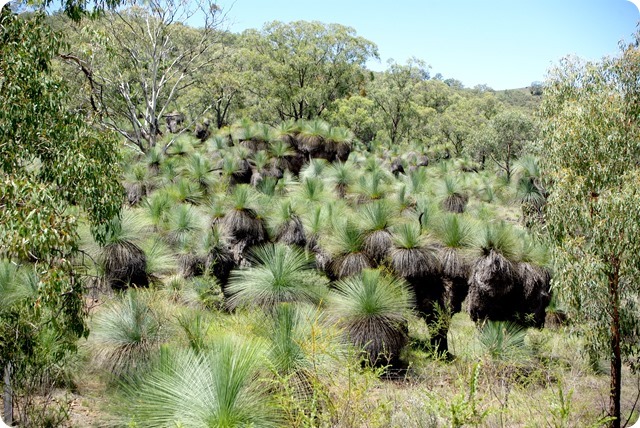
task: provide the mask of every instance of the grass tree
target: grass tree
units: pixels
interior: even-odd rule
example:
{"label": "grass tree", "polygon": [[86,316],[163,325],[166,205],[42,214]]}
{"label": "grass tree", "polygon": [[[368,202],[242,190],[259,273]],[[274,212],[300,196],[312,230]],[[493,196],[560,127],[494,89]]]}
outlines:
{"label": "grass tree", "polygon": [[207,274],[212,275],[217,278],[223,290],[227,283],[231,272],[236,265],[232,253],[219,225],[214,225],[204,236],[202,240],[202,248],[205,255],[205,269]]}
{"label": "grass tree", "polygon": [[408,284],[403,280],[391,275],[385,274],[382,270],[365,269],[360,274],[339,280],[334,285],[335,289],[330,293],[328,305],[332,318],[343,328],[348,339],[355,345],[363,349],[368,362],[373,365],[379,365],[398,364],[401,352],[408,341],[407,318],[414,303],[414,296]]}
{"label": "grass tree", "polygon": [[178,266],[179,273],[187,278],[196,275],[201,275],[204,270],[205,257],[201,254],[197,254],[197,244],[205,229],[205,221],[204,217],[198,208],[185,204],[180,204],[173,207],[170,212],[168,217],[166,234],[165,236],[168,243],[177,252]]}
{"label": "grass tree", "polygon": [[331,157],[331,153],[335,151],[335,146],[332,141],[327,140],[331,126],[326,122],[320,119],[316,119],[311,121],[305,122],[301,128],[297,138],[299,142],[297,149],[306,155],[309,160],[313,158],[320,158],[330,160]]}
{"label": "grass tree", "polygon": [[516,265],[518,250],[518,244],[517,235],[511,226],[504,223],[487,223],[480,235],[477,246],[479,255],[472,267],[469,282],[469,311],[471,318],[475,321],[480,321],[486,319],[498,321],[514,320],[519,310],[522,306],[523,294],[522,285],[518,279],[518,273]]}
{"label": "grass tree", "polygon": [[301,219],[296,210],[294,202],[290,199],[286,198],[278,202],[273,213],[270,217],[271,223],[270,227],[272,235],[276,241],[288,245],[295,245],[304,248],[307,242],[304,227]]}
{"label": "grass tree", "polygon": [[326,159],[311,159],[302,169],[300,173],[300,178],[317,178],[322,179],[330,170],[330,163],[328,163]]}
{"label": "grass tree", "polygon": [[310,348],[316,352],[314,347],[318,338],[317,328],[321,319],[321,313],[316,306],[297,303],[279,303],[269,315],[260,332],[266,340],[267,350],[266,354],[269,368],[275,376],[274,392],[289,396],[304,408],[313,404],[314,388],[318,381],[314,372],[314,359],[318,355],[310,355]]}
{"label": "grass tree", "polygon": [[293,192],[293,197],[300,202],[311,203],[322,203],[327,200],[328,194],[326,190],[324,181],[318,177],[302,177],[300,182]]}
{"label": "grass tree", "polygon": [[486,321],[477,331],[478,340],[481,346],[481,353],[495,360],[501,360],[513,365],[514,359],[526,356],[526,345],[525,341],[526,335],[526,328],[517,323],[506,321]]}
{"label": "grass tree", "polygon": [[315,271],[313,261],[300,249],[280,244],[257,247],[249,256],[250,267],[234,270],[231,274],[226,290],[229,296],[227,304],[231,308],[244,307],[254,305],[269,311],[274,309],[281,302],[296,302],[317,303],[326,291],[326,281]]}
{"label": "grass tree", "polygon": [[160,172],[160,168],[164,160],[164,154],[162,148],[157,146],[149,149],[149,150],[145,155],[145,162],[150,172],[155,175]]}
{"label": "grass tree", "polygon": [[194,205],[200,204],[204,199],[204,194],[199,184],[190,180],[189,178],[182,176],[178,176],[172,183],[165,187],[166,191],[171,199],[174,203],[188,203]]}
{"label": "grass tree", "polygon": [[331,143],[334,151],[331,155],[330,161],[337,160],[341,162],[346,162],[349,157],[352,148],[351,143],[353,142],[354,138],[353,132],[347,128],[332,126],[327,136],[327,141]]}
{"label": "grass tree", "polygon": [[516,185],[516,199],[521,203],[523,222],[528,228],[537,222],[540,223],[544,220],[542,210],[546,202],[547,193],[542,184],[538,159],[530,155],[525,155],[516,162],[516,174],[517,178]]}
{"label": "grass tree", "polygon": [[150,281],[154,283],[175,272],[178,268],[178,262],[175,251],[168,245],[164,239],[157,235],[153,235],[142,242],[141,248],[146,256],[146,271]]}
{"label": "grass tree", "polygon": [[449,212],[460,213],[464,212],[469,199],[460,182],[457,178],[451,175],[446,175],[442,180],[438,191],[442,201],[441,203],[444,210]]}
{"label": "grass tree", "polygon": [[246,185],[239,185],[234,188],[233,192],[228,199],[228,209],[221,223],[223,225],[225,233],[230,239],[230,244],[235,245],[239,253],[243,252],[245,248],[265,242],[268,238],[266,227],[262,218],[257,213],[255,207],[257,204],[257,197],[252,188]]}
{"label": "grass tree", "polygon": [[419,225],[415,223],[406,223],[394,227],[394,245],[389,254],[389,264],[392,270],[400,277],[405,279],[411,287],[415,295],[418,314],[423,318],[429,327],[431,345],[436,352],[443,353],[448,351],[447,336],[448,322],[445,316],[446,307],[445,298],[445,287],[442,277],[442,267],[435,248],[427,243]]}
{"label": "grass tree", "polygon": [[391,180],[387,174],[381,170],[377,170],[361,175],[359,178],[354,188],[359,203],[364,203],[375,200],[383,199],[390,190],[389,184]]}
{"label": "grass tree", "polygon": [[153,173],[142,163],[136,163],[125,173],[123,185],[127,194],[127,201],[130,206],[136,206],[141,202],[143,198],[149,195],[155,186],[155,181]]}
{"label": "grass tree", "polygon": [[153,193],[143,201],[142,206],[144,215],[153,225],[156,230],[164,228],[168,219],[169,212],[173,204],[173,203],[169,194],[165,189],[159,189]]}
{"label": "grass tree", "polygon": [[213,165],[211,161],[204,156],[198,153],[193,153],[188,159],[184,169],[183,174],[190,180],[198,185],[200,190],[206,197],[210,191],[215,179]]}
{"label": "grass tree", "polygon": [[335,162],[329,168],[328,177],[330,182],[333,183],[336,192],[339,198],[345,198],[349,188],[356,182],[356,172],[352,163],[348,162]]}
{"label": "grass tree", "polygon": [[518,273],[518,279],[522,285],[523,295],[522,320],[525,324],[534,326],[539,328],[543,327],[546,316],[546,309],[551,301],[551,281],[550,258],[547,250],[541,243],[536,241],[530,236],[524,234],[521,238],[522,244],[518,262],[516,266]]}
{"label": "grass tree", "polygon": [[150,294],[129,289],[125,294],[118,296],[99,311],[94,317],[91,323],[91,333],[88,343],[94,362],[109,375],[118,378],[126,377],[147,369],[152,357],[157,351],[164,338],[162,317],[154,305]]}
{"label": "grass tree", "polygon": [[443,244],[438,250],[438,254],[442,267],[442,272],[448,294],[448,300],[452,313],[460,312],[462,304],[468,293],[468,280],[471,268],[471,261],[468,252],[475,241],[476,233],[473,222],[468,218],[458,214],[444,213],[439,220],[435,221],[433,230],[435,237]]}
{"label": "grass tree", "polygon": [[100,245],[90,238],[86,238],[84,248],[97,262],[107,285],[114,290],[121,290],[126,288],[131,284],[138,286],[149,286],[149,279],[147,273],[147,259],[146,255],[140,246],[145,236],[151,229],[151,225],[140,212],[131,210],[124,210],[120,217],[116,217],[111,220],[111,226],[105,240],[104,245]]}
{"label": "grass tree", "polygon": [[389,251],[393,244],[392,235],[390,228],[394,219],[397,215],[392,208],[391,204],[383,200],[379,200],[359,206],[357,210],[358,222],[362,227],[365,235],[364,242],[364,250],[374,265],[379,265],[385,260]]}
{"label": "grass tree", "polygon": [[326,272],[330,278],[343,278],[351,275],[358,274],[361,270],[372,267],[372,261],[365,251],[365,235],[362,229],[350,219],[345,219],[335,224],[330,233],[324,241],[324,246],[330,255],[331,261]]}
{"label": "grass tree", "polygon": [[280,419],[267,395],[263,393],[257,378],[264,357],[261,349],[252,343],[229,337],[222,337],[209,345],[210,349],[203,352],[197,352],[191,349],[163,350],[156,366],[136,383],[125,388],[117,409],[118,417],[115,422],[124,425],[134,424],[139,427],[197,427],[208,426],[237,428],[249,426],[258,428],[279,426]]}

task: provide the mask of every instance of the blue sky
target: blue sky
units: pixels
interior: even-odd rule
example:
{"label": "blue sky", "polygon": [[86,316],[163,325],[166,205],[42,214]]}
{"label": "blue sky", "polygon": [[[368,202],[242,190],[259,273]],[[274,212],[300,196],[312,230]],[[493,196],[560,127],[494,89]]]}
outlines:
{"label": "blue sky", "polygon": [[337,23],[354,27],[357,33],[378,45],[381,60],[367,64],[372,70],[385,70],[387,59],[392,58],[402,64],[413,55],[431,65],[431,75],[439,72],[446,78],[452,77],[462,81],[465,86],[472,87],[478,84],[486,84],[495,89],[508,89],[528,86],[532,81],[544,80],[547,69],[565,55],[571,54],[594,60],[606,55],[617,55],[619,40],[630,41],[640,17],[640,11],[628,0],[456,0],[398,0],[386,2],[357,0],[222,0],[222,6],[226,9],[231,31],[238,32],[248,28],[262,28],[264,23],[275,20],[286,22],[298,20],[315,20],[327,23]]}

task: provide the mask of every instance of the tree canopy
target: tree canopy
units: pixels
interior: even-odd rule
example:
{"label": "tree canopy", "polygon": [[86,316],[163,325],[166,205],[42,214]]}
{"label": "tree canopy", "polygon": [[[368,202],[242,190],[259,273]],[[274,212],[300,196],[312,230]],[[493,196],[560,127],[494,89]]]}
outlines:
{"label": "tree canopy", "polygon": [[640,318],[637,297],[640,290],[637,279],[640,272],[640,167],[640,127],[637,120],[640,114],[640,38],[623,48],[620,57],[603,59],[599,62],[583,62],[574,58],[567,58],[552,72],[546,86],[542,110],[545,121],[543,132],[543,165],[551,189],[546,215],[549,231],[556,244],[557,271],[555,285],[569,305],[571,315],[581,322],[589,347],[594,354],[607,356],[611,362],[611,387],[609,413],[614,419],[611,426],[620,427],[621,359],[637,359]]}
{"label": "tree canopy", "polygon": [[83,315],[82,288],[72,265],[72,258],[78,247],[77,229],[80,216],[86,217],[98,242],[103,241],[108,229],[109,220],[118,215],[124,196],[119,181],[120,168],[117,140],[107,133],[98,133],[82,117],[67,110],[65,103],[65,83],[52,75],[51,61],[61,48],[60,35],[50,29],[41,13],[19,16],[13,14],[8,7],[3,7],[0,17],[0,113],[0,251],[0,262],[37,267],[32,276],[37,285],[27,299],[15,299],[12,305],[4,306],[0,312],[0,366],[11,364],[18,370],[24,362],[35,363],[37,355],[33,350],[42,331],[52,331],[64,346],[73,348],[77,337],[86,333]]}
{"label": "tree canopy", "polygon": [[259,105],[275,111],[280,119],[312,119],[318,117],[336,100],[351,94],[357,94],[367,80],[364,65],[368,59],[377,57],[377,48],[373,43],[361,37],[357,36],[353,28],[337,24],[325,24],[318,22],[297,21],[287,24],[276,21],[265,25],[261,31],[247,30],[243,35],[248,60],[252,67],[250,82],[261,82],[253,86]]}

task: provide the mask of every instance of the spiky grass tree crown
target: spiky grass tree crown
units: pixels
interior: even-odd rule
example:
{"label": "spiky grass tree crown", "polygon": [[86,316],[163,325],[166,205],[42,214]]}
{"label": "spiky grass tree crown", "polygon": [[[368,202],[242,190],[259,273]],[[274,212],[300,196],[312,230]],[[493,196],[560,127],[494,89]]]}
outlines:
{"label": "spiky grass tree crown", "polygon": [[294,197],[302,202],[323,202],[327,199],[328,195],[326,191],[324,181],[318,177],[305,177],[301,179],[300,184],[296,188],[294,192]]}
{"label": "spiky grass tree crown", "polygon": [[522,178],[537,179],[541,178],[541,172],[538,157],[531,155],[524,155],[518,159],[515,163],[514,168],[517,176]]}
{"label": "spiky grass tree crown", "polygon": [[389,184],[391,181],[390,177],[385,172],[378,170],[360,176],[355,189],[359,196],[359,201],[364,202],[374,200],[382,199],[390,190]]}
{"label": "spiky grass tree crown", "polygon": [[280,139],[275,139],[277,140],[272,141],[269,149],[269,153],[275,158],[280,159],[284,158],[288,156],[294,156],[295,152],[289,143]]}
{"label": "spiky grass tree crown", "polygon": [[189,178],[180,176],[176,178],[173,183],[165,188],[168,195],[174,203],[188,203],[196,205],[202,202],[204,198],[204,193],[199,184],[190,180]]}
{"label": "spiky grass tree crown", "polygon": [[325,174],[329,171],[330,164],[324,159],[311,159],[308,164],[304,166],[300,173],[300,178],[323,178]]}
{"label": "spiky grass tree crown", "polygon": [[422,233],[420,226],[416,223],[403,223],[393,227],[393,242],[395,247],[401,249],[416,249],[425,246],[427,243],[426,239]]}
{"label": "spiky grass tree crown", "polygon": [[517,259],[522,262],[531,264],[545,268],[549,268],[551,261],[548,248],[541,242],[523,231],[518,234],[518,239],[521,241],[518,249]]}
{"label": "spiky grass tree crown", "polygon": [[438,219],[433,220],[433,232],[436,238],[446,247],[460,249],[472,247],[477,240],[477,230],[473,221],[464,215],[451,213],[443,213]]}
{"label": "spiky grass tree crown", "polygon": [[517,357],[523,357],[526,353],[525,337],[527,329],[516,323],[507,321],[487,321],[478,329],[478,340],[481,345],[481,349],[484,354],[496,360],[511,360]]}
{"label": "spiky grass tree crown", "polygon": [[397,214],[390,203],[384,200],[377,200],[366,204],[360,205],[357,209],[358,225],[359,223],[365,232],[372,232],[387,229],[392,226],[393,221],[397,216]]}
{"label": "spiky grass tree crown", "polygon": [[173,351],[163,348],[158,363],[152,371],[135,384],[124,388],[118,408],[120,426],[125,426],[133,421],[137,427],[222,427],[237,428],[250,426],[264,428],[280,426],[280,419],[268,397],[260,391],[264,389],[257,381],[259,369],[264,359],[264,351],[253,343],[230,337],[222,337],[211,343],[209,349],[199,353],[190,349]]}
{"label": "spiky grass tree crown", "polygon": [[417,200],[416,209],[416,215],[415,220],[423,230],[431,230],[442,214],[441,206],[432,198],[422,197]]}
{"label": "spiky grass tree crown", "polygon": [[338,257],[343,255],[362,252],[364,249],[364,243],[365,235],[363,230],[355,222],[348,218],[347,218],[334,224],[330,234],[326,238],[323,242],[325,247],[333,256]]}
{"label": "spiky grass tree crown", "polygon": [[442,200],[442,205],[444,210],[451,212],[459,213],[464,212],[467,203],[469,199],[459,179],[447,174],[442,180],[438,190]]}
{"label": "spiky grass tree crown", "polygon": [[228,208],[233,209],[239,211],[251,211],[255,212],[256,204],[258,200],[258,196],[254,190],[248,185],[244,184],[235,186],[229,198],[227,199],[228,203]]}
{"label": "spiky grass tree crown", "polygon": [[441,265],[436,255],[436,249],[427,243],[425,236],[421,232],[420,227],[414,223],[404,223],[393,228],[394,233],[393,238],[394,246],[389,253],[389,261],[392,268],[398,275],[404,278],[420,278],[431,275],[438,275],[441,271]]}
{"label": "spiky grass tree crown", "polygon": [[328,178],[334,185],[339,197],[343,198],[346,196],[348,188],[354,184],[357,178],[357,174],[352,162],[336,162],[330,165],[328,173]]}
{"label": "spiky grass tree crown", "polygon": [[149,149],[145,156],[144,160],[147,167],[151,173],[155,175],[159,173],[161,167],[165,160],[164,154],[160,146],[156,146]]}
{"label": "spiky grass tree crown", "polygon": [[39,280],[35,271],[27,266],[18,266],[7,260],[0,260],[0,313],[21,299],[31,297],[36,295],[38,288]]}
{"label": "spiky grass tree crown", "polygon": [[477,246],[481,256],[487,256],[492,251],[500,254],[511,262],[517,261],[520,248],[520,243],[516,232],[513,227],[503,222],[498,223],[489,223],[485,224],[484,229],[480,233],[477,244]]}
{"label": "spiky grass tree crown", "polygon": [[414,303],[414,297],[406,282],[393,276],[384,274],[381,270],[365,269],[357,276],[352,276],[334,283],[335,289],[329,296],[329,306],[331,315],[344,329],[349,340],[357,346],[364,348],[371,364],[386,363],[385,357],[392,359],[400,354],[401,349],[407,343],[406,327],[407,317]]}
{"label": "spiky grass tree crown", "polygon": [[187,204],[180,204],[174,206],[169,213],[167,223],[167,240],[173,246],[178,249],[194,248],[198,237],[202,234],[205,229],[206,224],[204,216],[198,208]]}
{"label": "spiky grass tree crown", "polygon": [[306,243],[306,238],[303,224],[294,201],[288,198],[285,198],[277,202],[270,216],[269,214],[269,223],[270,235],[274,237],[277,241],[290,245],[296,245],[304,247]]}
{"label": "spiky grass tree crown", "polygon": [[110,374],[117,377],[132,375],[137,371],[145,369],[163,339],[163,327],[160,314],[155,309],[150,294],[133,290],[129,291],[108,304],[97,313],[93,320],[88,345],[98,366]]}
{"label": "spiky grass tree crown", "polygon": [[165,151],[167,156],[185,156],[190,154],[194,152],[194,147],[199,144],[199,141],[193,136],[186,133],[174,138],[173,140],[168,146]]}
{"label": "spiky grass tree crown", "polygon": [[304,344],[308,341],[311,335],[312,325],[318,318],[318,309],[314,306],[284,302],[276,305],[269,317],[269,321],[264,326],[263,334],[268,338],[269,344],[268,359],[274,371],[280,376],[289,376],[301,371],[303,372],[311,368],[311,362],[304,348]]}
{"label": "spiky grass tree crown", "polygon": [[160,189],[144,200],[142,206],[147,219],[157,228],[164,227],[168,218],[168,214],[173,203],[167,191]]}
{"label": "spiky grass tree crown", "polygon": [[226,290],[230,295],[228,302],[229,308],[236,308],[242,306],[255,305],[267,310],[271,310],[281,302],[298,302],[317,303],[322,296],[326,289],[326,281],[315,271],[313,261],[302,250],[281,244],[274,244],[256,248],[249,257],[252,265],[247,268],[233,271]]}
{"label": "spiky grass tree crown", "polygon": [[184,171],[184,175],[190,180],[198,185],[205,195],[207,194],[214,181],[213,166],[210,160],[198,153],[195,153],[188,157]]}
{"label": "spiky grass tree crown", "polygon": [[377,265],[383,261],[392,245],[392,235],[389,229],[396,214],[389,203],[383,200],[379,200],[358,207],[357,215],[359,219],[358,223],[361,224],[365,235],[364,250],[372,261]]}
{"label": "spiky grass tree crown", "polygon": [[546,202],[543,189],[532,179],[528,178],[522,178],[517,181],[516,188],[516,198],[521,204],[525,204],[537,209],[541,209]]}

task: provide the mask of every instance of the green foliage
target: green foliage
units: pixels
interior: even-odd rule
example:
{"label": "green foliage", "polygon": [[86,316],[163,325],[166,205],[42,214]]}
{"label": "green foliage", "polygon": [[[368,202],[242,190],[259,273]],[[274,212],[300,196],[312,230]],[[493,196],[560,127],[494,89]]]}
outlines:
{"label": "green foliage", "polygon": [[291,118],[295,120],[316,118],[336,100],[356,91],[364,78],[363,66],[370,57],[377,57],[376,47],[366,39],[356,36],[354,29],[337,24],[323,24],[319,22],[296,21],[289,23],[275,21],[265,25],[261,31],[247,30],[243,35],[246,58],[253,69],[251,78],[261,84],[253,86],[258,90],[257,107],[276,113],[281,120]]}
{"label": "green foliage", "polygon": [[455,214],[450,213],[443,214],[441,218],[435,221],[434,228],[434,233],[445,246],[451,248],[470,248],[475,241],[477,232],[471,219]]}
{"label": "green foliage", "polygon": [[459,428],[466,425],[481,426],[489,413],[489,410],[482,410],[479,405],[477,394],[478,383],[481,365],[478,361],[473,367],[468,384],[468,391],[464,391],[456,396],[449,406],[449,413],[451,418],[450,422],[452,427]]}
{"label": "green foliage", "polygon": [[92,323],[92,332],[90,337],[89,346],[92,351],[96,364],[108,374],[117,377],[126,377],[145,370],[154,354],[158,350],[163,338],[163,321],[157,309],[153,307],[152,295],[130,289],[126,294],[118,297],[96,315]]}
{"label": "green foliage", "polygon": [[377,115],[381,124],[378,138],[387,138],[392,145],[410,139],[417,130],[415,124],[420,121],[421,115],[426,113],[419,105],[419,101],[416,96],[420,88],[429,77],[428,67],[423,61],[413,58],[408,60],[406,65],[402,65],[390,60],[386,71],[376,76],[369,86],[369,97],[374,101],[377,108]]}
{"label": "green foliage", "polygon": [[477,246],[482,255],[486,255],[493,251],[499,253],[506,258],[510,260],[516,260],[519,253],[520,248],[517,235],[513,227],[503,222],[495,223],[486,224],[483,231],[480,234]]}
{"label": "green foliage", "polygon": [[325,283],[320,275],[313,270],[313,261],[301,250],[280,244],[262,246],[254,250],[250,259],[253,266],[233,271],[228,285],[226,289],[230,296],[227,304],[232,308],[243,306],[255,305],[268,310],[273,310],[280,302],[298,302],[317,303],[325,292]]}
{"label": "green foliage", "polygon": [[[109,221],[119,213],[124,194],[120,183],[119,155],[114,137],[107,133],[98,133],[85,118],[66,109],[67,88],[63,81],[53,75],[52,62],[62,48],[61,37],[46,24],[44,15],[38,12],[23,16],[14,15],[9,7],[3,7],[0,14],[0,103],[3,107],[0,112],[0,257],[29,267],[29,262],[37,262],[38,284],[29,298],[19,299],[0,311],[3,346],[0,350],[0,368],[11,364],[14,368],[8,387],[13,386],[19,400],[30,400],[36,390],[30,388],[22,389],[28,379],[41,379],[56,360],[62,361],[67,352],[75,350],[75,340],[86,333],[83,317],[82,285],[70,262],[78,246],[78,213],[87,217],[95,239],[102,244],[109,231]],[[44,337],[55,337],[58,345],[47,357]],[[22,422],[29,424],[25,414]]]}
{"label": "green foliage", "polygon": [[640,128],[637,124],[640,67],[638,67],[640,55],[637,43],[622,47],[621,56],[587,64],[567,58],[552,72],[546,86],[542,110],[545,121],[543,133],[543,170],[550,179],[550,194],[546,211],[548,229],[555,245],[557,289],[570,310],[570,316],[583,323],[588,349],[611,358],[611,395],[609,415],[618,419],[611,426],[620,426],[620,382],[622,358],[631,358],[640,352],[637,343],[639,320],[635,302],[640,292],[635,279],[639,273],[640,235],[636,230],[640,220],[639,196],[640,192],[640,171],[637,161],[640,157]]}
{"label": "green foliage", "polygon": [[498,321],[487,321],[479,328],[478,338],[482,348],[482,352],[493,359],[507,361],[511,361],[526,354],[525,343],[526,329],[518,324],[512,322]]}
{"label": "green foliage", "polygon": [[263,358],[261,349],[254,344],[228,336],[213,340],[208,350],[203,351],[162,349],[160,357],[152,371],[142,377],[134,384],[125,388],[117,411],[122,415],[118,421],[122,426],[128,424],[138,427],[198,427],[205,426],[228,427],[278,427],[279,416],[274,410],[273,406],[256,379]]}
{"label": "green foliage", "polygon": [[405,331],[408,315],[414,303],[414,297],[407,283],[403,280],[384,273],[380,270],[365,269],[359,275],[340,280],[334,284],[335,290],[329,297],[329,309],[333,317],[344,329],[347,337],[353,344],[364,349],[369,362],[373,364],[380,364],[384,365],[390,361],[398,358],[402,349],[407,342],[407,336]]}

